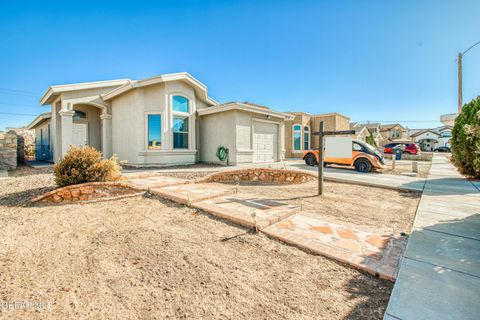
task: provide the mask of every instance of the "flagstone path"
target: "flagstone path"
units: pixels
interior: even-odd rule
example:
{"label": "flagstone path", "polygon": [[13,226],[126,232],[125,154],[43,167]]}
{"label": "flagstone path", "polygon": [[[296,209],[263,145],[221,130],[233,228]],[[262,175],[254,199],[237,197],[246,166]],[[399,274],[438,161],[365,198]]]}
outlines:
{"label": "flagstone path", "polygon": [[405,244],[405,238],[400,236],[395,237],[391,235],[379,235],[332,223],[308,216],[308,212],[303,212],[298,206],[250,194],[236,194],[236,188],[220,186],[164,176],[146,176],[132,178],[127,181],[135,186],[145,188],[150,192],[164,198],[199,209],[218,217],[228,220],[245,227],[255,229],[271,237],[310,252],[328,257],[353,266],[384,279],[395,281],[398,269]]}

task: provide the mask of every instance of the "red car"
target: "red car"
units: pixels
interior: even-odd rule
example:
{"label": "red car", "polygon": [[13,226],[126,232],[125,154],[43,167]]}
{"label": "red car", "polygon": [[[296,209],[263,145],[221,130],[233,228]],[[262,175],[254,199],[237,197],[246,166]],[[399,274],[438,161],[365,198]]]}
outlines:
{"label": "red car", "polygon": [[391,143],[384,146],[384,153],[387,154],[392,154],[394,153],[394,149],[400,148],[403,152],[404,153],[412,154],[415,155],[420,153],[420,148],[415,144],[409,144],[395,143]]}

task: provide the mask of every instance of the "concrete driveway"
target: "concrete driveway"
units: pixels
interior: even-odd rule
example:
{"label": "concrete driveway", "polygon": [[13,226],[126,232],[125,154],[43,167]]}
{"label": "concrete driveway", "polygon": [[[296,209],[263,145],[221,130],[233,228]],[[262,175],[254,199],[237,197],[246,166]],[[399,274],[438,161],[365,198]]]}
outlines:
{"label": "concrete driveway", "polygon": [[[373,172],[367,173],[360,173],[350,168],[332,168],[328,166],[324,168],[325,179],[331,181],[353,183],[370,186],[375,186],[387,188],[421,192],[423,190],[426,178],[389,174],[377,173]],[[303,170],[317,174],[318,170],[318,166],[312,167],[307,165],[301,160],[289,160],[285,162],[287,169]]]}

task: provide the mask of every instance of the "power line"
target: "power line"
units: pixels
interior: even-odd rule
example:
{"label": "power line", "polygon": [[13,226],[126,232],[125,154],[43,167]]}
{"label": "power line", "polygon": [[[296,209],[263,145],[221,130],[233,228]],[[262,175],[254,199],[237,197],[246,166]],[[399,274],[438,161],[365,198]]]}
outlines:
{"label": "power line", "polygon": [[37,114],[28,114],[12,113],[4,112],[0,112],[0,114],[9,115],[24,116],[37,116]]}
{"label": "power line", "polygon": [[36,94],[31,93],[27,93],[14,91],[8,91],[0,88],[0,94],[12,95],[19,96],[31,97],[38,98],[41,96]]}
{"label": "power line", "polygon": [[8,106],[17,107],[34,108],[36,108],[40,106],[41,105],[34,106],[36,105],[27,105],[17,104],[2,102],[0,102],[0,105],[4,105]]}
{"label": "power line", "polygon": [[27,94],[40,95],[40,93],[31,91],[15,89],[3,88],[0,87],[0,90],[3,91],[8,91],[16,93],[23,93]]}

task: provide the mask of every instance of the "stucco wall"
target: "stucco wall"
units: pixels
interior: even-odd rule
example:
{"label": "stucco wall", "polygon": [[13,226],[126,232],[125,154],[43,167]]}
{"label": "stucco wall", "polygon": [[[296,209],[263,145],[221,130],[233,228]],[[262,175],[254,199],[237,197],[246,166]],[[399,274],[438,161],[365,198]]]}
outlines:
{"label": "stucco wall", "polygon": [[219,146],[224,146],[229,148],[229,158],[231,163],[236,163],[236,129],[235,111],[230,111],[226,112],[218,113],[200,117],[200,161],[212,163],[221,163],[216,156],[216,153]]}
{"label": "stucco wall", "polygon": [[[117,155],[119,159],[127,161],[127,165],[147,166],[154,165],[187,164],[194,163],[198,160],[196,147],[197,143],[196,130],[197,132],[196,109],[197,105],[207,106],[196,98],[194,89],[182,81],[171,81],[173,82],[162,83],[132,90],[111,100],[112,118],[112,143],[113,153]],[[188,149],[173,149],[173,124],[171,106],[171,100],[173,95],[181,95],[189,99],[190,109],[189,128],[190,136]],[[147,117],[148,113],[160,113],[162,117],[162,149],[156,150],[148,150],[147,145],[148,134],[147,123]]]}
{"label": "stucco wall", "polygon": [[144,112],[138,104],[138,98],[137,100],[138,91],[134,90],[118,96],[111,101],[112,113],[112,147],[113,153],[117,155],[120,161],[126,161],[129,163],[137,163],[140,145],[143,145],[144,125]]}

